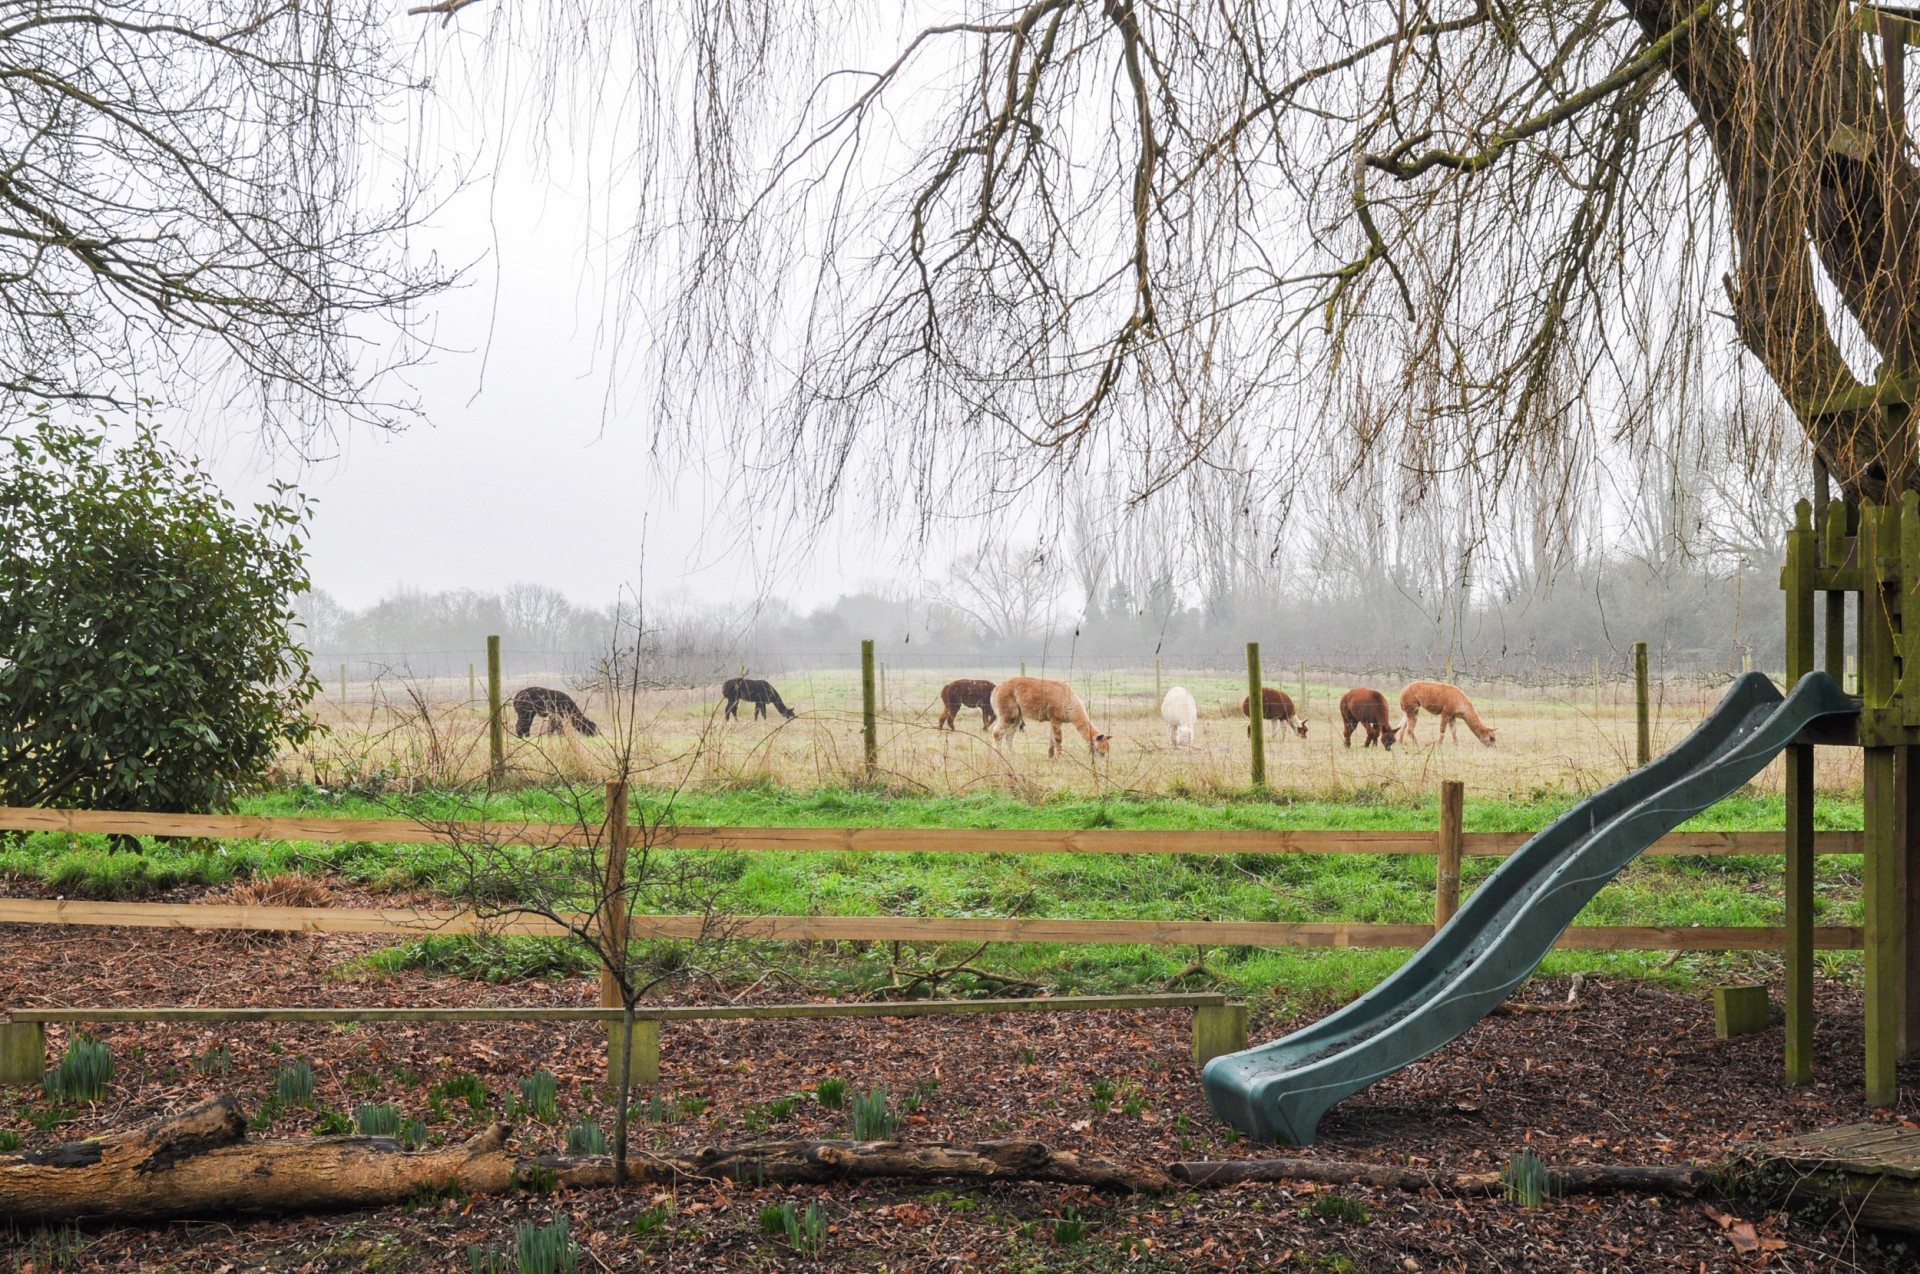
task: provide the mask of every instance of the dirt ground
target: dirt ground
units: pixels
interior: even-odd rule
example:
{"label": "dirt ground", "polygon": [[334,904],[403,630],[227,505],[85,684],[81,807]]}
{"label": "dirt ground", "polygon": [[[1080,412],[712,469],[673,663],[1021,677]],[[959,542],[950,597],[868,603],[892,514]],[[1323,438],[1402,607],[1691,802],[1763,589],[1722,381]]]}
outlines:
{"label": "dirt ground", "polygon": [[[470,1245],[512,1246],[514,1224],[567,1216],[585,1269],[1142,1270],[1265,1268],[1335,1271],[1913,1270],[1914,1252],[1744,1200],[1683,1201],[1637,1196],[1573,1197],[1528,1210],[1497,1199],[1263,1184],[1159,1198],[1113,1198],[1053,1185],[880,1185],[780,1188],[693,1186],[456,1200],[337,1216],[0,1232],[0,1254],[9,1270],[470,1270]],[[1781,1032],[1717,1043],[1708,1002],[1633,983],[1587,983],[1574,1012],[1493,1017],[1453,1045],[1339,1105],[1322,1124],[1323,1141],[1299,1154],[1457,1170],[1495,1169],[1528,1145],[1549,1164],[1712,1162],[1740,1145],[1862,1119],[1857,993],[1823,987],[1816,1085],[1790,1089],[1780,1078]],[[846,1114],[807,1100],[773,1119],[760,1106],[832,1078],[922,1098],[901,1135],[922,1141],[1038,1137],[1058,1147],[1150,1162],[1277,1153],[1233,1137],[1208,1114],[1189,1056],[1186,1013],[1149,1011],[940,1019],[673,1023],[665,1027],[662,1103],[671,1120],[639,1129],[639,1144],[689,1148],[775,1137],[846,1136]],[[304,1135],[323,1112],[389,1100],[453,1140],[481,1119],[458,1102],[433,1115],[430,1087],[462,1072],[480,1077],[497,1111],[522,1077],[543,1066],[559,1078],[561,1125],[522,1124],[518,1143],[559,1149],[565,1124],[587,1112],[612,1125],[596,1087],[605,1055],[591,1027],[368,1027],[113,1026],[100,1031],[119,1063],[108,1100],[55,1125],[37,1088],[0,1090],[0,1123],[31,1148],[100,1133],[228,1091],[256,1112],[289,1057],[308,1057],[319,1077],[315,1106],[280,1116],[266,1135]],[[491,985],[414,974],[350,982],[328,972],[377,941],[349,936],[257,938],[156,930],[10,928],[0,949],[0,1005],[591,1003],[595,984],[584,978]],[[812,1256],[761,1230],[761,1209],[785,1201],[822,1203],[833,1228]],[[1902,1107],[1884,1118],[1920,1118],[1920,1063],[1906,1065]],[[197,1074],[191,1061],[216,1042],[231,1050],[228,1074]],[[745,991],[754,1000],[804,999],[805,988],[767,984]],[[1522,998],[1564,1000],[1566,985],[1537,981]],[[711,1001],[721,991],[695,985],[671,998]],[[1255,1040],[1281,1031],[1256,1011]]]}

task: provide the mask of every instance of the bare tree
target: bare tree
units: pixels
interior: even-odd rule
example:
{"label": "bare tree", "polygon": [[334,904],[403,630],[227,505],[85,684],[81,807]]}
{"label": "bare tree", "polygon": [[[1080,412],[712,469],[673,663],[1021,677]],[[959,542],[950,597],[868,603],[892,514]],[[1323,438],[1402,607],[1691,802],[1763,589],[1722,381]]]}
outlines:
{"label": "bare tree", "polygon": [[151,394],[237,416],[308,448],[343,418],[393,424],[405,417],[384,374],[415,357],[413,307],[446,285],[450,276],[436,263],[411,263],[405,233],[425,212],[426,197],[409,164],[395,172],[367,134],[415,88],[380,4],[153,0],[8,0],[0,5],[0,153],[0,402],[16,409],[45,400],[122,409]]}
{"label": "bare tree", "polygon": [[655,300],[662,269],[678,271],[677,304],[640,322],[674,438],[700,446],[720,419],[741,473],[784,475],[795,503],[828,508],[863,461],[898,513],[928,514],[1030,481],[1036,454],[1069,465],[1094,440],[1131,466],[1139,492],[1163,490],[1239,425],[1253,428],[1263,469],[1293,475],[1332,402],[1366,384],[1379,408],[1331,420],[1411,475],[1475,473],[1480,515],[1530,463],[1578,464],[1586,448],[1537,445],[1578,431],[1573,399],[1605,404],[1610,436],[1656,438],[1671,417],[1634,408],[1691,381],[1711,398],[1762,375],[1848,491],[1869,495],[1920,486],[1907,400],[1920,370],[1920,241],[1910,232],[1920,181],[1903,111],[1890,111],[1875,42],[1848,5],[1799,0],[1751,7],[1715,0],[1434,0],[1197,6],[1154,0],[986,0],[899,34],[876,54],[866,13],[755,0],[720,8],[679,0],[555,7],[443,0],[420,10],[489,29],[502,62],[521,51],[600,74],[536,77],[552,118],[587,111],[646,181],[626,269],[630,296]]}
{"label": "bare tree", "polygon": [[949,569],[947,586],[940,593],[942,603],[971,620],[988,642],[1010,647],[1051,633],[1061,609],[1062,574],[1057,560],[1039,545],[1025,548],[990,541],[956,560]]}

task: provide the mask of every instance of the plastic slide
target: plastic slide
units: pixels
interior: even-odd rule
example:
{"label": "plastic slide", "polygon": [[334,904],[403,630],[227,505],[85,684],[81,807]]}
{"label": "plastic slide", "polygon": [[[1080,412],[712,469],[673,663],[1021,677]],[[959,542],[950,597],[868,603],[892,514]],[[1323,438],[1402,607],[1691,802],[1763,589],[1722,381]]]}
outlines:
{"label": "plastic slide", "polygon": [[1578,913],[1617,872],[1682,821],[1732,794],[1757,774],[1813,720],[1858,714],[1859,706],[1825,673],[1807,674],[1785,700],[1766,675],[1752,672],[1738,679],[1715,710],[1674,749],[1577,805],[1518,849],[1472,893],[1449,923],[1395,973],[1343,1009],[1287,1037],[1209,1062],[1202,1081],[1213,1112],[1243,1132],[1263,1140],[1302,1145],[1312,1143],[1319,1121],[1333,1104],[1456,1039],[1497,1006],[1530,975]]}

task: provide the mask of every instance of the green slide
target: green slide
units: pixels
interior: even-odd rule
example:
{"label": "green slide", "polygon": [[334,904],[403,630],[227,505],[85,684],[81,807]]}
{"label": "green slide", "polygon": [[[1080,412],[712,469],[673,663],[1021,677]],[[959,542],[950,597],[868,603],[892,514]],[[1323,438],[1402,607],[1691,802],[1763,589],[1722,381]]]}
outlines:
{"label": "green slide", "polygon": [[1807,674],[1785,700],[1766,676],[1754,672],[1737,679],[1715,711],[1671,751],[1577,805],[1522,846],[1476,889],[1448,924],[1393,975],[1340,1011],[1279,1040],[1210,1061],[1202,1081],[1212,1110],[1226,1122],[1259,1139],[1301,1145],[1312,1143],[1319,1121],[1333,1104],[1460,1036],[1500,1003],[1536,968],[1568,925],[1608,880],[1668,831],[1742,787],[1816,718],[1856,715],[1860,706],[1827,674]]}

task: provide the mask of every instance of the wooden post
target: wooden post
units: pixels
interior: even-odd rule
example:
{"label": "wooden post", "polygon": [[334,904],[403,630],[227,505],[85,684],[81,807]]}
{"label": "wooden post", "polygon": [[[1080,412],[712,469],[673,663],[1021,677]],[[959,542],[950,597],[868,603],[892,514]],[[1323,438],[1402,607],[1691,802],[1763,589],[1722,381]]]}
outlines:
{"label": "wooden post", "polygon": [[344,662],[340,664],[339,671],[340,696],[339,700],[343,709],[347,701],[347,675],[348,665]]}
{"label": "wooden post", "polygon": [[[1898,1094],[1897,1065],[1903,997],[1904,950],[1899,929],[1906,915],[1898,892],[1899,858],[1903,859],[1895,747],[1882,745],[1864,748],[1864,811],[1865,1099],[1871,1107],[1892,1107]],[[1897,510],[1866,504],[1861,508],[1859,560],[1864,590],[1860,606],[1858,646],[1864,729],[1870,744],[1883,743],[1876,730],[1887,720],[1894,684],[1894,637],[1883,575],[1885,554],[1897,547]]]}
{"label": "wooden post", "polygon": [[1251,770],[1252,786],[1263,789],[1266,785],[1264,737],[1264,701],[1258,642],[1248,642],[1246,646],[1249,689],[1248,710],[1251,747]]}
{"label": "wooden post", "polygon": [[[603,956],[600,974],[600,1005],[611,1009],[625,1006],[617,969],[624,969],[630,920],[625,887],[627,875],[629,794],[626,782],[618,780],[607,782],[603,831],[604,858],[599,930]],[[623,1059],[622,1021],[609,1021],[608,1082],[617,1088],[620,1084]]]}
{"label": "wooden post", "polygon": [[1439,828],[1436,838],[1437,861],[1434,923],[1436,930],[1445,926],[1459,908],[1463,841],[1464,784],[1456,780],[1446,780],[1440,785]]}
{"label": "wooden post", "polygon": [[1633,653],[1636,694],[1637,732],[1636,739],[1636,765],[1643,768],[1651,762],[1650,701],[1647,642],[1642,641],[1634,642]]}
{"label": "wooden post", "polygon": [[1019,675],[1023,677],[1027,676],[1027,667],[1026,663],[1023,659],[1020,663],[1020,671]]}
{"label": "wooden post", "polygon": [[1192,1056],[1197,1068],[1202,1068],[1215,1057],[1246,1050],[1248,1043],[1248,1009],[1245,1004],[1232,1003],[1221,1006],[1200,1005],[1195,1007],[1192,1029]]}
{"label": "wooden post", "polygon": [[1602,706],[1601,699],[1602,693],[1601,689],[1600,662],[1596,654],[1592,659],[1593,699],[1595,716],[1598,717]]}
{"label": "wooden post", "polygon": [[[1815,971],[1814,936],[1814,751],[1811,745],[1796,745],[1786,750],[1785,911],[1784,989],[1785,1013],[1785,1069],[1789,1084],[1807,1084],[1813,1080],[1814,989]],[[1811,577],[1817,542],[1806,500],[1796,505],[1795,526],[1788,536],[1783,585],[1786,595],[1786,649],[1788,690],[1813,667],[1814,592]]]}
{"label": "wooden post", "polygon": [[[1914,924],[1920,917],[1920,901],[1914,897],[1914,886],[1920,875],[1920,750],[1907,743],[1895,748],[1895,851],[1892,871],[1895,899],[1889,906],[1898,919],[1898,1055],[1905,1059],[1920,1049],[1920,931]],[[1888,598],[1898,608],[1892,619],[1897,631],[1894,665],[1900,724],[1909,730],[1920,726],[1920,600],[1915,599],[1914,588],[1920,581],[1920,496],[1910,491],[1901,495],[1897,511],[1898,531],[1898,564]]]}
{"label": "wooden post", "polygon": [[1162,676],[1162,664],[1160,659],[1156,658],[1154,662],[1155,691],[1154,696],[1156,706],[1160,703],[1163,697]]}
{"label": "wooden post", "polygon": [[478,698],[476,668],[475,664],[470,661],[469,668],[469,704],[476,702]]}
{"label": "wooden post", "polygon": [[1763,1032],[1768,1026],[1769,1006],[1767,991],[1764,985],[1727,985],[1714,988],[1716,1039],[1726,1039]]}
{"label": "wooden post", "polygon": [[502,698],[500,638],[496,635],[489,635],[487,641],[489,740],[489,787],[499,786],[504,780],[504,728],[502,716]]}
{"label": "wooden post", "polygon": [[0,1022],[0,1086],[40,1084],[46,1070],[45,1045],[45,1024],[37,1022]]}
{"label": "wooden post", "polygon": [[1300,659],[1298,665],[1299,699],[1297,707],[1302,713],[1305,709],[1307,704],[1307,684],[1304,659]]}
{"label": "wooden post", "polygon": [[878,666],[878,707],[880,711],[885,711],[888,703],[887,682],[887,665],[882,661]]}
{"label": "wooden post", "polygon": [[875,652],[873,639],[864,639],[861,643],[861,670],[863,729],[865,765],[870,777],[876,769],[878,758],[876,708]]}

